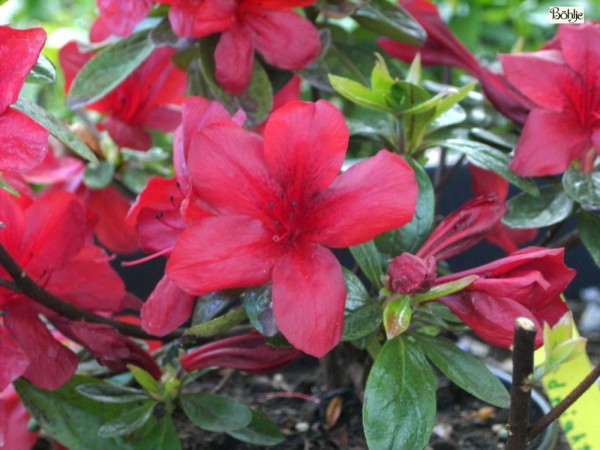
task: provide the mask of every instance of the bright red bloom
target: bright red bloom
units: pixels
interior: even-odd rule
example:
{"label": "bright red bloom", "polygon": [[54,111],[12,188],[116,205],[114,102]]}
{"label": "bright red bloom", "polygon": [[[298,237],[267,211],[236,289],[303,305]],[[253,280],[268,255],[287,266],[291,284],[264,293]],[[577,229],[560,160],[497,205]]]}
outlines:
{"label": "bright red bloom", "polygon": [[26,115],[9,106],[16,102],[27,75],[35,64],[45,42],[46,34],[42,28],[35,28],[24,30],[18,30],[5,26],[0,26],[0,59],[2,66],[0,73],[0,170],[26,171],[34,167],[42,161],[48,147],[48,132],[42,127]]}
{"label": "bright red bloom", "polygon": [[97,0],[97,5],[99,12],[99,16],[92,26],[90,33],[90,41],[95,42],[103,41],[112,35],[125,37],[130,35],[137,24],[148,15],[152,7],[152,0],[130,0],[126,1],[116,0]]}
{"label": "bright red bloom", "polygon": [[246,88],[251,78],[255,48],[260,53],[266,62],[276,67],[287,70],[299,70],[313,62],[320,52],[320,40],[318,31],[311,22],[291,10],[295,8],[314,4],[316,0],[205,0],[201,2],[194,0],[159,0],[159,3],[172,5],[169,14],[169,18],[174,31],[178,35],[184,37],[203,37],[214,33],[221,32],[214,56],[216,65],[216,76],[219,83],[224,89],[233,94],[242,93]]}
{"label": "bright red bloom", "polygon": [[524,123],[533,104],[510,85],[502,74],[495,73],[480,64],[473,55],[458,39],[441,18],[436,6],[427,0],[400,0],[399,5],[411,14],[427,32],[427,40],[421,48],[387,38],[378,39],[378,44],[388,53],[392,56],[407,62],[411,62],[417,53],[421,53],[421,60],[424,65],[433,65],[438,64],[458,67],[466,71],[478,79],[485,94],[498,111],[518,123]]}
{"label": "bright red bloom", "polygon": [[510,165],[511,169],[522,176],[542,176],[563,173],[574,160],[583,159],[583,170],[591,170],[595,154],[600,152],[600,24],[589,23],[584,25],[566,25],[559,28],[558,37],[560,48],[527,53],[500,56],[505,74],[510,82],[536,105],[528,117]]}
{"label": "bright red bloom", "polygon": [[[140,67],[104,98],[86,107],[90,109],[106,115],[99,125],[108,131],[115,142],[120,146],[140,150],[148,150],[151,145],[151,137],[147,129],[153,129],[165,132],[172,132],[181,122],[181,114],[178,105],[184,97],[186,86],[186,74],[172,63],[171,58],[175,50],[164,47],[155,50]],[[90,52],[81,52],[76,42],[70,42],[59,51],[59,60],[65,76],[65,88],[67,92],[77,73],[94,54]]]}
{"label": "bright red bloom", "polygon": [[575,272],[563,263],[564,249],[549,249],[534,247],[527,247],[506,257],[480,267],[439,278],[435,284],[447,282],[475,274],[480,277],[463,291],[437,300],[448,307],[458,316],[482,339],[496,346],[508,348],[513,344],[514,320],[519,317],[527,317],[535,323],[538,331],[536,338],[536,348],[543,344],[542,330],[544,321],[553,326],[569,309],[561,298],[561,294],[575,276]]}
{"label": "bright red bloom", "polygon": [[[122,281],[109,265],[107,255],[99,248],[91,245],[91,224],[83,206],[72,194],[61,192],[49,194],[33,202],[25,197],[17,198],[0,189],[0,221],[5,225],[0,231],[0,242],[29,276],[51,293],[83,309],[108,312],[120,310],[129,300]],[[23,295],[0,287],[0,307],[4,315],[4,327],[0,329],[0,339],[2,343],[0,354],[0,381],[3,385],[22,374],[39,388],[56,389],[70,378],[77,366],[77,356],[54,338],[38,314],[42,314],[51,320],[57,315],[39,305]],[[4,269],[0,267],[0,277],[11,279]]]}
{"label": "bright red bloom", "polygon": [[316,103],[291,102],[273,113],[267,121],[263,138],[233,125],[217,124],[204,128],[191,143],[187,162],[194,193],[214,216],[198,220],[187,227],[178,238],[167,266],[167,275],[188,292],[199,295],[222,289],[263,285],[271,280],[275,322],[283,334],[294,346],[312,355],[322,356],[335,346],[341,337],[346,293],[340,264],[325,246],[341,248],[368,241],[384,231],[400,227],[410,221],[414,213],[417,191],[413,171],[401,157],[384,151],[337,176],[344,160],[349,134],[342,115],[330,103],[320,101]]}
{"label": "bright red bloom", "polygon": [[182,368],[188,372],[207,367],[216,367],[229,368],[251,372],[267,372],[276,370],[296,360],[302,356],[302,352],[294,348],[276,348],[266,344],[263,336],[257,330],[246,334],[215,341],[192,350],[180,360]]}

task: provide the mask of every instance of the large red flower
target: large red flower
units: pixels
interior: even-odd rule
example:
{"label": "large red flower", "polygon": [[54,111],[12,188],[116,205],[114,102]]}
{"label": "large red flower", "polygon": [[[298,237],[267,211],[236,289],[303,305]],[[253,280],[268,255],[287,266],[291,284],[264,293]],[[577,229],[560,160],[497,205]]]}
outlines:
{"label": "large red flower", "polygon": [[[105,97],[86,107],[106,115],[99,125],[107,130],[118,145],[139,150],[148,150],[151,145],[151,137],[148,128],[166,132],[174,131],[182,119],[178,105],[184,97],[186,86],[186,74],[174,65],[171,58],[175,50],[164,47],[155,50],[141,66]],[[76,42],[70,42],[59,51],[59,60],[65,75],[65,89],[68,91],[75,76],[85,63],[95,55],[90,52],[82,52]]]}
{"label": "large red flower", "polygon": [[48,147],[48,132],[38,124],[22,113],[10,107],[17,99],[26,77],[35,64],[45,42],[46,34],[42,28],[35,28],[24,30],[18,30],[5,26],[0,26],[0,58],[2,65],[0,72],[0,170],[26,171],[34,167],[42,161]]}
{"label": "large red flower", "polygon": [[318,56],[320,49],[320,39],[317,30],[308,20],[291,10],[295,8],[314,4],[316,0],[207,0],[200,2],[193,0],[159,0],[159,3],[170,4],[169,18],[174,31],[178,35],[184,37],[202,37],[218,32],[222,32],[215,51],[216,75],[218,81],[228,92],[235,94],[244,92],[251,78],[255,48],[270,65],[287,70],[298,70],[307,66]]}
{"label": "large red flower", "polygon": [[539,176],[563,173],[574,160],[583,159],[583,169],[591,170],[595,154],[600,152],[600,24],[589,23],[584,25],[565,25],[560,28],[557,35],[559,48],[534,52],[500,56],[504,71],[509,81],[536,105],[530,113],[515,151],[515,156],[510,165],[515,172],[523,176]]}
{"label": "large red flower", "polygon": [[385,150],[338,176],[345,156],[349,133],[343,117],[330,103],[320,101],[316,103],[291,102],[273,113],[266,124],[264,138],[233,125],[219,124],[206,127],[191,144],[188,157],[188,167],[195,194],[214,215],[197,221],[187,227],[177,240],[167,266],[167,275],[187,291],[199,295],[222,289],[260,285],[272,281],[273,310],[276,323],[283,334],[293,345],[311,355],[322,356],[335,346],[341,337],[346,293],[340,264],[325,246],[341,248],[368,241],[384,231],[404,226],[414,215],[417,190],[413,172],[402,158]]}

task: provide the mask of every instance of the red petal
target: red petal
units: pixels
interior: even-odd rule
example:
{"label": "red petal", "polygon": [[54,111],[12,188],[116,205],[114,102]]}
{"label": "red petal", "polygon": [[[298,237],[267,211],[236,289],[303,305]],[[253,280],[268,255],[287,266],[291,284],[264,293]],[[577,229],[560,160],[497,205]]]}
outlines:
{"label": "red petal", "polygon": [[23,351],[14,341],[4,327],[0,323],[0,392],[4,390],[11,382],[21,376],[25,371],[29,363],[29,359]]}
{"label": "red petal", "polygon": [[231,94],[240,94],[245,90],[251,80],[254,57],[254,50],[250,33],[246,28],[240,26],[236,26],[222,33],[215,50],[214,56],[216,68],[215,74],[218,82],[225,90]]}
{"label": "red petal", "polygon": [[24,210],[26,206],[21,204],[18,198],[4,189],[0,189],[0,222],[6,226],[0,229],[0,241],[2,244],[14,258],[18,258],[19,252],[21,246],[24,228],[25,228],[25,217]]}
{"label": "red petal", "polygon": [[31,419],[25,407],[17,395],[13,387],[9,386],[7,389],[0,393],[0,449],[5,450],[30,450],[35,447],[39,433],[38,431],[29,431],[28,426]]}
{"label": "red petal", "polygon": [[600,30],[597,23],[587,23],[580,26],[564,26],[560,28],[558,34],[560,41],[562,52],[567,62],[572,69],[583,76],[586,82],[590,77],[593,83],[597,79],[597,75],[600,71]]}
{"label": "red petal", "polygon": [[242,0],[240,3],[240,8],[247,10],[261,11],[268,10],[287,10],[312,5],[316,3],[316,0]]}
{"label": "red petal", "polygon": [[145,18],[150,11],[152,4],[152,0],[132,0],[128,1],[114,0],[98,0],[97,5],[99,12],[99,17],[93,25],[90,34],[90,41],[95,42],[103,41],[111,35],[122,36],[129,36],[140,21]]}
{"label": "red petal", "polygon": [[5,326],[13,338],[29,358],[29,364],[23,376],[41,389],[51,390],[59,388],[71,378],[77,368],[78,362],[77,356],[54,338],[50,332],[37,316],[36,312],[21,301],[12,302],[6,310],[5,321]]}
{"label": "red petal", "polygon": [[0,170],[10,170],[14,171],[25,172],[34,168],[42,162],[48,149],[48,131],[24,114],[11,108],[7,108],[3,113],[0,113],[0,141],[2,144],[0,147]]}
{"label": "red petal", "polygon": [[185,0],[181,1],[170,1],[162,0],[157,3],[163,3],[172,4],[169,14],[169,19],[174,32],[179,36],[184,37],[203,37],[214,33],[223,31],[228,29],[234,25],[236,20],[235,13],[237,8],[237,4],[236,0],[206,0],[202,2]]}
{"label": "red petal", "polygon": [[309,224],[310,229],[306,231],[307,239],[332,247],[345,247],[355,245],[372,239],[383,232],[403,226],[411,220],[415,210],[417,194],[417,187],[413,171],[407,163],[399,156],[384,150],[373,157],[352,167],[335,179],[329,188],[317,199],[314,207],[315,213]]}
{"label": "red petal", "polygon": [[571,162],[583,156],[591,146],[590,134],[582,130],[577,117],[566,112],[560,113],[537,108],[530,113],[516,148],[514,157],[509,166],[514,172],[522,176],[535,176],[554,175],[564,172]]}
{"label": "red petal", "polygon": [[187,321],[192,314],[193,310],[195,296],[188,294],[175,285],[168,276],[164,276],[157,285],[144,304],[141,311],[141,324],[145,331],[156,336],[163,336],[169,333]]}
{"label": "red petal", "polygon": [[287,196],[298,198],[322,191],[330,185],[338,174],[343,163],[348,143],[349,134],[343,115],[331,103],[321,100],[315,103],[294,101],[287,104],[271,114],[265,126],[264,137],[264,154],[270,173],[286,191]]}
{"label": "red petal", "polygon": [[75,76],[84,65],[88,61],[95,55],[91,52],[84,52],[80,50],[80,46],[77,42],[71,41],[64,45],[59,51],[59,62],[65,78],[65,91],[68,92]]}
{"label": "red petal", "polygon": [[101,127],[106,129],[116,144],[121,147],[125,147],[138,150],[150,150],[152,143],[150,132],[145,131],[143,127],[138,125],[133,125],[129,123],[125,122],[114,115],[109,115],[100,122]]}
{"label": "red petal", "polygon": [[[5,26],[0,26],[0,57],[3,67],[0,71],[0,111],[0,115],[4,112],[7,106],[15,102],[28,74],[34,66],[43,47],[46,39],[46,34],[44,30],[40,28],[34,28],[23,30],[18,30]],[[4,147],[5,142],[2,137],[2,142]]]}
{"label": "red petal", "polygon": [[188,292],[200,295],[223,289],[254,286],[263,284],[270,280],[272,267],[277,257],[278,246],[273,242],[272,235],[260,221],[241,216],[218,216],[203,219],[187,228],[179,238],[168,262],[166,273],[175,283]]}
{"label": "red petal", "polygon": [[244,22],[251,31],[254,45],[268,63],[276,67],[288,70],[299,70],[309,65],[316,59],[320,52],[321,44],[319,33],[313,24],[305,18],[293,12],[285,11],[274,11],[264,12],[250,13],[244,16]]}
{"label": "red petal", "polygon": [[310,244],[292,250],[277,261],[273,270],[272,298],[274,315],[277,326],[290,343],[304,352],[317,357],[323,356],[339,343],[342,335],[344,310],[346,293],[341,267],[334,255],[328,250],[318,245]]}

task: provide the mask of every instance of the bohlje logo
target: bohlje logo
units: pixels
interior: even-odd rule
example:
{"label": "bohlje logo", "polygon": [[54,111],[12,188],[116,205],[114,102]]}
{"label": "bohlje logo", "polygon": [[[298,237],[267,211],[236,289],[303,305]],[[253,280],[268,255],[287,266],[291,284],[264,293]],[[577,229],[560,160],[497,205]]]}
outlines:
{"label": "bohlje logo", "polygon": [[549,8],[550,18],[550,23],[584,23],[584,7],[557,6],[553,6]]}

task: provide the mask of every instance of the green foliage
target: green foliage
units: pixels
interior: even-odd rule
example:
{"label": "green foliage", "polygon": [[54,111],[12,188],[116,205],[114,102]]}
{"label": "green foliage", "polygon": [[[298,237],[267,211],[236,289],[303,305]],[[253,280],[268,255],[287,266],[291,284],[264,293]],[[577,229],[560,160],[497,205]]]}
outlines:
{"label": "green foliage", "polygon": [[383,287],[382,280],[383,270],[381,261],[381,257],[374,242],[370,241],[363,244],[351,247],[350,250],[357,263],[365,275],[373,285],[379,289],[379,288]]}
{"label": "green foliage", "polygon": [[149,433],[145,435],[135,448],[135,450],[181,450],[181,444],[172,419],[170,415],[165,415],[158,421],[157,425],[152,428]]}
{"label": "green foliage", "polygon": [[385,0],[373,0],[358,9],[352,16],[361,26],[378,34],[417,45],[426,40],[426,34],[422,27],[408,14],[394,3],[391,3]]}
{"label": "green foliage", "polygon": [[580,210],[577,215],[577,227],[581,240],[590,254],[596,266],[600,267],[600,218],[595,214],[591,212],[583,210]]}
{"label": "green foliage", "polygon": [[563,221],[569,216],[573,208],[573,201],[563,189],[562,185],[558,184],[542,186],[538,197],[534,197],[526,193],[522,193],[510,199],[508,203],[508,209],[502,220],[506,225],[512,228],[539,228],[552,225]]}
{"label": "green foliage", "polygon": [[563,186],[565,191],[570,198],[581,205],[584,209],[597,210],[600,206],[600,171],[582,172],[571,166],[564,174],[562,180]]}
{"label": "green foliage", "polygon": [[53,64],[47,57],[40,53],[38,60],[31,71],[26,78],[26,82],[29,82],[39,84],[52,84],[56,82],[56,70]]}
{"label": "green foliage", "polygon": [[223,432],[234,431],[249,426],[252,420],[252,411],[246,406],[226,397],[205,393],[199,392],[191,394],[184,394],[180,396],[180,403],[185,413],[192,422],[197,426],[208,431],[219,432]]}
{"label": "green foliage", "polygon": [[251,422],[245,427],[229,431],[226,433],[241,441],[247,442],[253,445],[266,446],[271,446],[279,444],[284,441],[285,437],[274,423],[269,418],[262,414],[251,410],[252,416]]}

